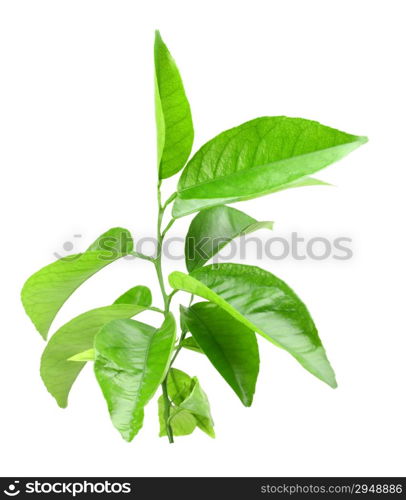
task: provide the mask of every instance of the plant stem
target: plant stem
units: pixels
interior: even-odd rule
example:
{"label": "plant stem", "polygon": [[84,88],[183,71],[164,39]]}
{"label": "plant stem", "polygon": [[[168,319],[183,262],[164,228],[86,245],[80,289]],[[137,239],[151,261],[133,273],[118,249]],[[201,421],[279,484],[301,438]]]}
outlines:
{"label": "plant stem", "polygon": [[169,443],[174,443],[173,434],[172,429],[169,422],[170,412],[170,401],[168,396],[167,387],[167,376],[164,381],[162,383],[162,389],[164,405],[164,419],[166,427],[167,436],[168,436]]}
{"label": "plant stem", "polygon": [[138,252],[134,251],[130,254],[138,258],[149,261],[154,262],[155,259],[154,258]]}
{"label": "plant stem", "polygon": [[172,359],[169,366],[171,368],[175,361],[179,353],[182,348],[182,343],[185,337],[187,332],[186,331],[182,331],[178,344],[178,346]]}
{"label": "plant stem", "polygon": [[[159,180],[157,187],[158,214],[157,223],[157,251],[156,258],[153,260],[157,275],[159,284],[161,291],[164,304],[164,312],[165,314],[169,312],[170,301],[170,297],[166,292],[162,270],[162,245],[164,237],[167,231],[172,224],[169,224],[166,229],[162,232],[162,221],[165,209],[170,202],[169,199],[163,206],[161,199],[161,180]],[[162,392],[164,404],[164,418],[169,444],[174,442],[172,429],[169,422],[170,414],[170,409],[171,403],[168,396],[167,385],[167,379],[168,375],[167,374],[162,384]]]}

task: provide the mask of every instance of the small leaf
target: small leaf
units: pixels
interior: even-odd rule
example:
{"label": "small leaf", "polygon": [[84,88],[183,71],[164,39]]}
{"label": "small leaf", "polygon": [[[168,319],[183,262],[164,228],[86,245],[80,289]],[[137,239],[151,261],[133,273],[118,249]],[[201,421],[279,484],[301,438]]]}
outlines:
{"label": "small leaf", "polygon": [[125,440],[131,441],[142,427],[145,406],[155,393],[165,376],[168,367],[176,336],[176,325],[172,314],[168,314],[161,327],[157,329],[134,320],[118,320],[111,322],[101,329],[95,338],[95,345],[96,358],[94,366],[95,374],[107,403],[113,424],[119,431]]}
{"label": "small leaf", "polygon": [[227,263],[208,266],[198,269],[189,275],[179,272],[173,272],[169,277],[169,282],[174,289],[180,289],[199,296],[217,304],[237,320],[275,344],[289,352],[293,356],[311,373],[334,388],[337,386],[333,369],[329,362],[313,321],[306,307],[293,291],[281,280],[272,274],[258,267],[238,264]]}
{"label": "small leaf", "polygon": [[[211,206],[227,204],[259,197],[285,188],[297,186],[296,182],[342,158],[367,141],[367,138],[345,133],[310,120],[278,116],[257,118],[222,133],[204,145],[192,158],[185,167],[178,184],[178,193],[173,209],[173,217],[180,217]],[[305,180],[304,185],[309,181]]]}
{"label": "small leaf", "polygon": [[206,302],[200,302],[187,309],[182,307],[182,313],[191,332],[200,347],[210,360],[214,366],[235,392],[245,406],[249,406],[252,404],[259,367],[259,355],[256,337],[254,332],[215,304]]}
{"label": "small leaf", "polygon": [[21,299],[26,312],[43,338],[46,339],[50,327],[60,308],[75,290],[90,277],[110,263],[130,253],[133,248],[133,242],[130,234],[127,230],[120,228],[113,228],[102,235],[92,244],[86,252],[61,259],[41,269],[27,280],[22,290]]}
{"label": "small leaf", "polygon": [[157,130],[159,179],[171,177],[179,171],[185,164],[191,152],[194,135],[190,106],[186,96],[180,74],[175,62],[157,30],[155,37],[154,57],[155,63],[155,99]]}
{"label": "small leaf", "polygon": [[168,395],[170,399],[175,405],[179,406],[183,400],[187,398],[191,392],[192,378],[184,372],[178,369],[171,368],[168,374],[167,381],[167,389]]}
{"label": "small leaf", "polygon": [[79,353],[69,358],[68,357],[68,361],[74,361],[78,362],[89,361],[94,361],[95,357],[95,352],[93,348],[86,350]]}
{"label": "small leaf", "polygon": [[197,378],[193,376],[192,380],[191,391],[188,397],[178,405],[181,409],[185,409],[191,412],[197,421],[197,425],[200,429],[214,439],[215,435],[213,424],[213,420],[211,415],[209,402],[206,394],[201,387]]}
{"label": "small leaf", "polygon": [[189,272],[201,267],[233,239],[263,228],[272,229],[274,222],[267,221],[259,222],[255,219],[240,211],[230,207],[224,206],[219,206],[204,210],[197,214],[191,223],[186,237],[185,252],[186,266]]}
{"label": "small leaf", "polygon": [[204,353],[194,338],[194,337],[191,336],[184,339],[181,344],[183,348],[185,348],[201,354],[205,354]]}
{"label": "small leaf", "polygon": [[143,305],[147,307],[151,306],[152,302],[152,296],[151,292],[149,288],[145,286],[140,285],[134,287],[130,289],[119,297],[119,298],[115,300],[114,304],[134,304]]}
{"label": "small leaf", "polygon": [[[172,432],[174,436],[181,436],[190,435],[195,429],[197,425],[197,422],[193,414],[186,410],[176,409],[172,407],[170,409],[170,424]],[[163,396],[160,396],[158,400],[158,412],[160,429],[159,433],[159,437],[167,436],[167,432],[166,427],[164,416],[164,403]]]}
{"label": "small leaf", "polygon": [[[173,404],[170,419],[170,424],[174,435],[187,435],[178,433],[186,430],[179,428],[187,423],[188,435],[192,432],[192,421],[189,415],[193,416],[195,423],[200,429],[211,437],[215,437],[210,409],[207,397],[200,385],[196,377],[191,378],[184,372],[180,370],[172,368],[168,373],[167,382],[167,387],[168,395]],[[166,428],[163,416],[163,399],[161,395],[158,402],[160,422],[160,436],[166,435]],[[178,415],[182,416],[181,422],[175,422]]]}
{"label": "small leaf", "polygon": [[145,310],[144,306],[124,304],[117,304],[90,310],[76,317],[61,327],[50,339],[42,355],[40,371],[43,382],[60,407],[65,408],[68,402],[68,395],[74,382],[86,363],[68,361],[69,358],[92,348],[96,333],[107,323],[115,319],[130,318]]}

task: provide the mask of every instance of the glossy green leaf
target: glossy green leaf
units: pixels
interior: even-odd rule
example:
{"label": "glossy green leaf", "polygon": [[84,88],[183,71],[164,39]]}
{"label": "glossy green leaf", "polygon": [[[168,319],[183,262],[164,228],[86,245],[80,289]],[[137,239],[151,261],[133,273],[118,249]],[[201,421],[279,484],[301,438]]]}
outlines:
{"label": "glossy green leaf", "polygon": [[168,314],[161,327],[157,329],[134,320],[117,320],[109,323],[102,328],[96,336],[94,342],[96,357],[94,368],[96,377],[106,400],[113,424],[119,431],[125,440],[131,441],[138,432],[142,426],[145,406],[151,398],[166,375],[175,341],[176,333],[176,324],[172,314]]}
{"label": "glossy green leaf", "polygon": [[189,272],[201,267],[234,238],[244,235],[263,228],[272,229],[274,222],[266,221],[260,222],[241,211],[225,206],[217,206],[202,211],[195,216],[191,223],[186,237],[185,248],[185,252],[186,266]]}
{"label": "glossy green leaf", "polygon": [[199,210],[213,206],[246,200],[265,195],[287,187],[292,184],[340,159],[367,141],[365,137],[351,135],[310,120],[278,116],[257,118],[222,133],[204,145],[190,160],[182,173],[178,186],[178,193],[172,213],[177,218]]}
{"label": "glossy green leaf", "polygon": [[[178,218],[200,210],[204,210],[215,206],[219,206],[238,201],[245,201],[243,200],[233,200],[226,197],[215,199],[210,198],[206,199],[200,199],[197,201],[194,199],[179,199],[177,195],[178,202],[175,201],[173,212],[173,217]],[[330,186],[331,184],[317,179],[315,178],[306,176],[292,182],[282,185],[279,187],[271,190],[265,194],[277,193],[284,190],[302,187],[319,186]]]}
{"label": "glossy green leaf", "polygon": [[89,278],[107,265],[131,252],[133,248],[133,242],[130,234],[126,229],[118,228],[113,228],[102,235],[92,244],[86,252],[61,259],[43,268],[29,278],[22,289],[21,298],[26,312],[43,338],[47,338],[49,329],[58,311],[74,291]]}
{"label": "glossy green leaf", "polygon": [[204,354],[202,350],[194,338],[194,337],[191,336],[184,339],[181,344],[183,348],[185,348],[201,354]]}
{"label": "glossy green leaf", "polygon": [[93,348],[86,350],[79,353],[69,358],[68,357],[68,361],[74,361],[78,362],[89,361],[94,361],[95,357],[95,353],[94,348]]}
{"label": "glossy green leaf", "polygon": [[235,392],[245,406],[251,406],[253,399],[257,377],[259,372],[259,352],[255,333],[250,329],[214,303],[202,302],[196,304],[189,308],[182,308],[182,313],[190,331],[201,349],[211,361],[214,366]]}
{"label": "glossy green leaf", "polygon": [[173,272],[169,277],[169,282],[173,288],[183,290],[206,299],[218,305],[232,316],[276,345],[285,349],[301,363],[304,368],[332,387],[337,387],[334,372],[328,360],[313,321],[306,307],[293,291],[281,280],[272,274],[258,267],[238,264],[227,263],[204,267],[194,271],[190,276],[180,272]]}
{"label": "glossy green leaf", "polygon": [[149,288],[145,286],[140,285],[134,287],[130,289],[119,297],[113,304],[134,304],[143,305],[149,307],[152,303],[152,296],[151,292]]}
{"label": "glossy green leaf", "polygon": [[40,372],[44,383],[50,393],[56,400],[59,406],[63,408],[67,406],[69,392],[74,382],[86,363],[68,361],[73,356],[92,348],[96,333],[107,323],[115,319],[130,318],[145,310],[144,306],[124,304],[117,304],[90,310],[76,317],[61,327],[50,339],[42,355]]}
{"label": "glossy green leaf", "polygon": [[[191,378],[187,374],[180,370],[172,368],[169,372],[167,380],[167,388],[169,397],[173,404],[170,420],[171,427],[174,435],[187,435],[176,433],[189,429],[191,434],[192,420],[186,416],[185,411],[194,417],[195,423],[200,429],[211,437],[215,437],[213,425],[213,421],[211,416],[209,402],[196,377]],[[160,428],[160,435],[166,435],[166,431],[163,416],[163,401],[161,396],[159,404]],[[181,414],[181,422],[176,422],[177,416]]]}
{"label": "glossy green leaf", "polygon": [[161,179],[170,177],[177,173],[185,164],[190,154],[193,143],[194,133],[190,106],[186,96],[181,77],[175,62],[157,30],[155,38],[154,54],[155,68],[155,96],[157,131],[158,149],[158,159],[159,175]]}

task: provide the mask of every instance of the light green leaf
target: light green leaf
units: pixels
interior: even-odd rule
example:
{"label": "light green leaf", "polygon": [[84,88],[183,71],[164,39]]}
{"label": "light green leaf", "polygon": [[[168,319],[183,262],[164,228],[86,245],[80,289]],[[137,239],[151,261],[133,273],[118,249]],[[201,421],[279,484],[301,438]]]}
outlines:
{"label": "light green leaf", "polygon": [[197,422],[197,426],[204,432],[214,439],[215,433],[213,427],[214,423],[211,415],[209,402],[206,394],[201,387],[197,377],[192,377],[191,391],[188,397],[179,404],[179,408],[187,410],[193,414]]}
{"label": "light green leaf", "polygon": [[202,350],[194,338],[194,337],[191,336],[184,339],[181,344],[183,348],[185,348],[201,354],[204,354]]}
{"label": "light green leaf", "polygon": [[96,358],[94,366],[95,374],[107,403],[113,424],[119,431],[125,440],[131,441],[142,427],[145,406],[155,393],[166,374],[169,364],[176,337],[176,324],[172,314],[168,314],[161,327],[157,329],[134,320],[116,320],[104,326],[95,337],[95,345]]}
{"label": "light green leaf", "polygon": [[191,392],[192,378],[184,372],[178,369],[171,368],[168,374],[167,379],[167,389],[168,395],[171,401],[177,406],[181,404],[183,400],[187,398]]}
{"label": "light green leaf", "polygon": [[180,217],[208,207],[256,198],[298,184],[292,184],[340,159],[367,141],[367,138],[345,133],[309,120],[279,116],[257,118],[220,134],[206,144],[194,155],[185,168],[178,183],[178,193],[173,210],[174,217]]}
{"label": "light green leaf", "polygon": [[41,269],[27,280],[22,290],[21,299],[26,312],[43,338],[46,339],[50,327],[60,308],[75,290],[90,277],[110,263],[130,253],[133,248],[133,241],[130,234],[126,229],[118,228],[113,228],[102,235],[92,244],[86,252],[61,259]]}
{"label": "light green leaf", "polygon": [[151,292],[149,288],[145,286],[140,285],[134,287],[130,289],[119,297],[119,298],[115,300],[114,304],[134,304],[143,305],[149,307],[152,303],[152,296]]}
{"label": "light green leaf", "polygon": [[68,357],[68,361],[74,361],[78,362],[89,361],[94,361],[95,357],[95,353],[94,348],[93,348],[86,350],[79,353],[69,358]]}
{"label": "light green leaf", "polygon": [[202,211],[195,216],[191,223],[186,237],[185,248],[185,252],[186,266],[189,272],[201,267],[212,257],[216,254],[234,238],[244,235],[263,228],[272,229],[274,222],[266,221],[260,222],[241,211],[225,206],[217,206]]}
{"label": "light green leaf", "polygon": [[40,372],[45,385],[60,407],[65,408],[68,402],[68,395],[74,382],[86,363],[67,361],[73,356],[92,348],[95,336],[102,326],[115,319],[130,318],[146,309],[144,306],[124,304],[117,304],[91,310],[76,317],[61,327],[50,339],[42,355]]}
{"label": "light green leaf", "polygon": [[[170,424],[174,436],[182,436],[191,434],[197,426],[197,422],[193,414],[186,410],[180,409],[178,405],[186,398],[190,395],[192,383],[192,379],[185,373],[180,370],[175,369],[171,369],[168,374],[167,379],[167,389],[168,395],[173,405],[170,409]],[[158,411],[160,427],[159,437],[167,436],[166,427],[164,416],[164,404],[163,395],[158,398]]]}
{"label": "light green leaf", "polygon": [[254,266],[227,263],[200,268],[189,275],[179,272],[173,272],[169,277],[169,282],[174,289],[180,289],[204,298],[218,305],[236,319],[275,344],[289,352],[293,356],[311,373],[332,387],[337,387],[334,372],[328,360],[313,321],[306,307],[293,291],[281,280],[269,272]]}
{"label": "light green leaf", "polygon": [[181,77],[175,62],[163,41],[158,31],[156,30],[154,51],[155,71],[155,99],[157,130],[159,178],[162,179],[170,177],[177,173],[185,164],[190,154],[193,143],[194,133],[190,106],[186,96]]}
{"label": "light green leaf", "polygon": [[253,399],[259,368],[259,355],[256,337],[254,332],[215,304],[207,302],[200,302],[187,309],[182,307],[182,315],[199,347],[207,356],[215,367],[235,392],[245,406],[251,406]]}
{"label": "light green leaf", "polygon": [[[170,407],[170,425],[174,436],[181,436],[190,435],[195,429],[197,425],[197,422],[193,414],[186,410],[182,410],[177,408]],[[160,429],[159,433],[159,437],[167,436],[167,432],[166,427],[164,416],[164,403],[163,396],[160,396],[158,400],[158,412]]]}
{"label": "light green leaf", "polygon": [[[167,387],[168,395],[173,404],[170,420],[171,427],[174,435],[187,435],[177,433],[185,430],[182,426],[191,432],[192,422],[190,415],[195,419],[195,423],[200,429],[211,437],[215,437],[213,425],[213,421],[211,416],[209,402],[196,377],[192,378],[181,370],[171,368],[168,374],[167,381]],[[160,421],[160,436],[166,435],[165,423],[163,417],[163,401],[162,396],[158,400]],[[176,423],[176,417],[181,414],[181,421]],[[189,415],[185,414],[186,411]]]}

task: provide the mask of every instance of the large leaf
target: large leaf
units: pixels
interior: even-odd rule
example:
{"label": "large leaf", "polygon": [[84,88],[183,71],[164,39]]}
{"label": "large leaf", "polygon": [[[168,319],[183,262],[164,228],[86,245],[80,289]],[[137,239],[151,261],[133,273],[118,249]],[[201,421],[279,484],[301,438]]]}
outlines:
{"label": "large leaf", "polygon": [[[186,435],[192,433],[196,425],[205,433],[214,438],[215,436],[209,403],[206,395],[196,377],[192,378],[181,370],[170,369],[167,380],[167,388],[169,397],[172,402],[169,421],[174,435]],[[166,436],[166,428],[163,415],[164,408],[162,395],[158,401],[160,425],[160,436]]]}
{"label": "large leaf", "polygon": [[131,441],[143,425],[144,408],[156,391],[166,374],[176,337],[176,324],[172,314],[168,314],[161,327],[157,329],[134,320],[117,320],[109,323],[102,328],[96,336],[94,345],[96,357],[94,367],[96,377],[106,400],[113,424],[119,431],[125,440]]}
{"label": "large leaf", "polygon": [[232,316],[276,345],[285,349],[301,363],[307,370],[332,387],[337,387],[334,372],[328,360],[313,321],[306,307],[293,291],[281,280],[272,274],[260,268],[246,265],[226,263],[200,268],[189,275],[179,272],[173,272],[169,277],[169,282],[173,288],[183,290],[206,299],[218,305]]}
{"label": "large leaf", "polygon": [[185,248],[185,252],[186,266],[189,272],[202,266],[234,238],[244,235],[263,228],[272,229],[274,222],[266,221],[258,221],[243,212],[227,206],[219,206],[204,210],[195,216],[191,223],[186,237]]}
{"label": "large leaf", "polygon": [[22,289],[21,298],[26,312],[43,338],[46,339],[51,325],[60,308],[75,290],[90,277],[110,263],[130,253],[133,248],[133,242],[130,234],[126,229],[118,228],[113,228],[102,235],[92,244],[86,252],[61,259],[43,268],[29,278]]}
{"label": "large leaf", "polygon": [[259,355],[256,337],[254,332],[214,303],[200,302],[187,309],[182,307],[182,313],[190,331],[200,347],[211,361],[214,366],[235,392],[245,406],[249,406],[252,404],[259,367]]}
{"label": "large leaf", "polygon": [[367,141],[365,137],[351,135],[310,120],[280,116],[257,118],[220,134],[206,144],[194,155],[185,168],[178,183],[178,193],[173,210],[173,216],[178,217],[212,206],[250,199],[289,187],[294,187],[300,179],[315,172],[340,159]]}
{"label": "large leaf", "polygon": [[159,175],[161,179],[170,177],[177,173],[185,164],[191,152],[194,135],[192,119],[189,103],[187,99],[180,74],[175,62],[157,30],[155,38],[154,54],[155,66],[155,98],[158,148],[158,159]]}
{"label": "large leaf", "polygon": [[42,355],[40,372],[44,383],[48,390],[56,400],[59,406],[63,408],[67,406],[69,392],[74,382],[86,363],[84,359],[80,362],[69,361],[69,358],[92,348],[95,335],[105,324],[113,320],[133,317],[147,307],[133,304],[117,304],[91,310],[76,317],[61,327],[50,339]]}

